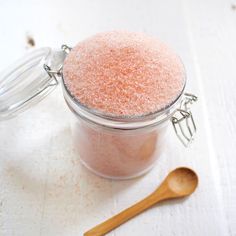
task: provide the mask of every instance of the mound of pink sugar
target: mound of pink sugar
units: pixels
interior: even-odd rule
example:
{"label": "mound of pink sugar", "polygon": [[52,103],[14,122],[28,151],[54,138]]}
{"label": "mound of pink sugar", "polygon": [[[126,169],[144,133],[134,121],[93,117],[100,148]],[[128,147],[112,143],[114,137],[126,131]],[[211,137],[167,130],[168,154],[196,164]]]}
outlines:
{"label": "mound of pink sugar", "polygon": [[173,102],[180,94],[183,88],[185,81],[185,72],[182,64],[178,56],[166,45],[156,39],[140,33],[133,33],[122,31],[111,31],[113,32],[100,33],[81,42],[75,47],[71,51],[64,62],[63,73],[65,84],[75,98],[82,104],[88,107],[107,114],[118,115],[126,115],[130,116],[137,115],[142,115],[160,110]]}

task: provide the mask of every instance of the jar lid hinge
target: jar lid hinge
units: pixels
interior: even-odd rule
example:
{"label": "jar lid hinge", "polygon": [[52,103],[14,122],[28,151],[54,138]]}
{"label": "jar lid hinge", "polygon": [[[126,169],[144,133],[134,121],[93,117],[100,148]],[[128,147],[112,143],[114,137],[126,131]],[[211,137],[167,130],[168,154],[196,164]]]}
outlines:
{"label": "jar lid hinge", "polygon": [[180,106],[180,109],[177,109],[173,116],[171,120],[176,134],[179,139],[183,144],[186,148],[193,140],[196,132],[196,126],[191,112],[189,107],[192,103],[197,101],[197,97],[194,95],[188,93],[184,93],[184,98]]}

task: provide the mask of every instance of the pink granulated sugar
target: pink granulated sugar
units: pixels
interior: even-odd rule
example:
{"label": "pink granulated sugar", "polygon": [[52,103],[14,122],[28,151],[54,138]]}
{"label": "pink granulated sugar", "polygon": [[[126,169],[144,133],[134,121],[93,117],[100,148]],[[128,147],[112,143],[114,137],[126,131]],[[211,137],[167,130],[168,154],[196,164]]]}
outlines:
{"label": "pink granulated sugar", "polygon": [[70,92],[80,103],[89,108],[108,114],[120,116],[131,116],[142,115],[155,112],[171,104],[181,93],[183,89],[185,81],[185,74],[183,65],[179,58],[168,46],[156,39],[139,33],[133,33],[122,31],[112,31],[98,34],[81,42],[71,50],[64,63],[63,72],[65,83]]}

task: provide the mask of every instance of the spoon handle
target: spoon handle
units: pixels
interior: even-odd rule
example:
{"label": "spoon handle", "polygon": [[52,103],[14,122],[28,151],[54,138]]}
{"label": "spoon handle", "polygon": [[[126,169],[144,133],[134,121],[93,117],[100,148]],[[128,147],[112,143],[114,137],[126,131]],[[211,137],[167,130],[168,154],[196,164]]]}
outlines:
{"label": "spoon handle", "polygon": [[104,235],[120,225],[124,223],[133,217],[137,215],[155,204],[159,201],[163,199],[163,197],[158,198],[158,197],[153,194],[152,194],[147,197],[130,207],[126,209],[114,216],[93,228],[85,233],[84,232],[84,236],[100,236]]}

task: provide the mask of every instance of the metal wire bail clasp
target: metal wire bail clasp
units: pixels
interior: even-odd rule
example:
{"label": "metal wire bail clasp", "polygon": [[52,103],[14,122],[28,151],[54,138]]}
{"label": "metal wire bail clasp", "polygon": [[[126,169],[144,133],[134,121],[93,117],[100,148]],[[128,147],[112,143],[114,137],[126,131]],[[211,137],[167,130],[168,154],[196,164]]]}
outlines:
{"label": "metal wire bail clasp", "polygon": [[183,144],[186,148],[191,143],[194,138],[194,136],[196,132],[196,126],[191,112],[189,107],[192,103],[197,101],[197,97],[193,94],[185,93],[179,109],[177,109],[171,119],[175,132],[179,139]]}
{"label": "metal wire bail clasp", "polygon": [[[49,65],[45,64],[43,66],[45,71],[46,71],[50,78],[54,80],[47,86],[55,86],[59,84],[57,83],[59,83],[57,78],[60,77],[62,77],[62,69],[63,65],[61,64],[59,68],[55,70],[55,69],[53,70]],[[64,45],[61,46],[62,51],[66,54],[68,54],[71,50],[72,48],[64,44]]]}

